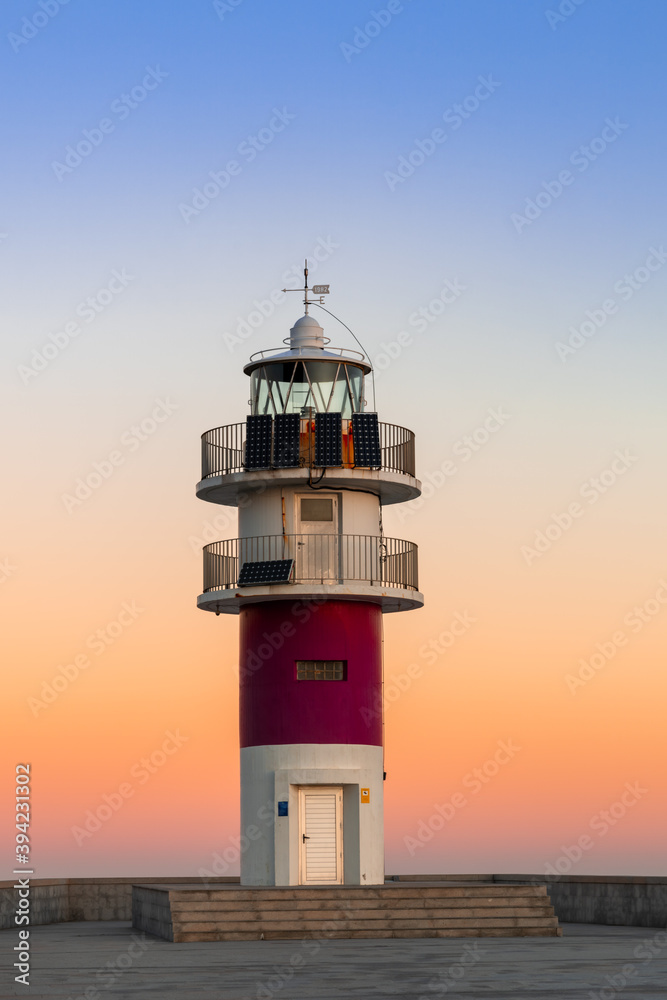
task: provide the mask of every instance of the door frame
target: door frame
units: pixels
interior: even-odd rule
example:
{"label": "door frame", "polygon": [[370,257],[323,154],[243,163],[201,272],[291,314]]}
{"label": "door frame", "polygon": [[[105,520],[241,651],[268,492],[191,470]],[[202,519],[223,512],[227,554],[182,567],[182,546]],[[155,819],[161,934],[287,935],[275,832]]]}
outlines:
{"label": "door frame", "polygon": [[[299,807],[298,808],[298,876],[300,885],[344,885],[343,797],[343,785],[299,785],[297,789]],[[305,831],[305,799],[306,793],[336,793],[336,813],[335,817],[336,847],[336,881],[321,883],[306,881],[306,854],[304,837]]]}
{"label": "door frame", "polygon": [[[311,491],[294,491],[294,533],[297,539],[295,556],[296,560],[295,575],[297,579],[318,581],[320,575],[328,583],[341,582],[341,564],[342,494],[334,490]],[[333,517],[331,522],[311,522],[315,524],[330,524],[332,530],[304,532],[300,514],[301,499],[312,499],[316,497],[322,499],[331,499],[333,503]],[[336,539],[328,544],[326,549],[331,565],[327,567],[327,574],[305,575],[304,570],[308,568],[313,557],[313,552],[307,555],[303,550],[311,545],[316,554],[318,545],[323,548],[323,543],[316,541],[310,542],[298,540],[303,536],[311,535],[316,539]]]}

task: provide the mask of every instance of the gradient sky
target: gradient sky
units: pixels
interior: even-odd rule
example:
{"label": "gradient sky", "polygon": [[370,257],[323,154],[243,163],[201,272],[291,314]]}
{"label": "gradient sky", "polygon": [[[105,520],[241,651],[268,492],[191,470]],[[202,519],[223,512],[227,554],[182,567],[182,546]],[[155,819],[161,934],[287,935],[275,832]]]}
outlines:
{"label": "gradient sky", "polygon": [[[386,3],[334,2],[67,3],[45,21],[37,1],[0,10],[4,182],[1,207],[4,505],[0,599],[3,616],[3,795],[12,796],[14,763],[29,760],[33,770],[33,859],[36,876],[195,874],[238,835],[237,619],[197,612],[203,542],[236,535],[235,512],[195,499],[201,431],[245,418],[248,383],[240,368],[252,351],[279,345],[302,310],[292,294],[239,345],[238,328],[305,257],[328,256],[310,275],[331,284],[328,306],[353,328],[378,366],[377,405],[381,420],[407,425],[417,434],[418,475],[433,486],[423,501],[384,510],[386,532],[418,542],[424,610],[385,617],[386,685],[417,662],[424,670],[387,708],[386,846],[388,872],[544,872],[585,835],[592,841],[569,873],[664,873],[667,592],[665,432],[665,144],[664,3],[587,0],[561,16],[556,2],[403,2],[388,20]],[[133,792],[94,835],[77,843],[73,830],[126,782]],[[49,706],[35,710],[34,702],[65,666],[85,654],[89,662]],[[479,790],[469,775],[492,760],[501,740],[518,749]],[[110,474],[88,498],[71,503],[76,484],[113,455]],[[466,805],[429,838],[429,820],[459,791]],[[148,775],[139,761],[159,750],[170,731],[182,744]],[[192,198],[232,161],[239,165],[207,205]],[[356,347],[344,328],[320,313],[333,344]],[[474,622],[450,645],[449,627],[457,615]],[[94,635],[119,619],[122,623],[102,648]],[[247,138],[261,134],[266,142],[251,160]],[[84,304],[102,290],[96,315]]]}

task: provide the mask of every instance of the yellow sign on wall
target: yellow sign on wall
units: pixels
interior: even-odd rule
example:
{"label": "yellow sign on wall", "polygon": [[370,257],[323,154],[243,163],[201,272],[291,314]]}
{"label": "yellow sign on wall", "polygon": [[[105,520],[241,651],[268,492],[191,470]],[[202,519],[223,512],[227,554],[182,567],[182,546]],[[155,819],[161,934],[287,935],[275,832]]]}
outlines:
{"label": "yellow sign on wall", "polygon": [[370,803],[370,788],[361,788],[361,803]]}

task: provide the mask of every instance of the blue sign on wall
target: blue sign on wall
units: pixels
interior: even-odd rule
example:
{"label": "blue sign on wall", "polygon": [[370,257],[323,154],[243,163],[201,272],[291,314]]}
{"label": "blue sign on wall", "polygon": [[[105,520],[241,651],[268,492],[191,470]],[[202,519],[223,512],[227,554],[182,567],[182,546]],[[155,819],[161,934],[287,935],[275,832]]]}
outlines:
{"label": "blue sign on wall", "polygon": [[278,817],[284,816],[288,816],[288,801],[278,801]]}

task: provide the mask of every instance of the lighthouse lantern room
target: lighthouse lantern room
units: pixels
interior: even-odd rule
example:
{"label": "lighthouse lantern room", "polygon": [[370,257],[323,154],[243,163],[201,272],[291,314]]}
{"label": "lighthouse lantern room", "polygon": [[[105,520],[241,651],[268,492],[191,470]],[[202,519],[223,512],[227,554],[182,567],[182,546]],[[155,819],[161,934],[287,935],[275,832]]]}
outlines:
{"label": "lighthouse lantern room", "polygon": [[384,880],[383,787],[384,780],[382,614],[421,608],[424,599],[418,589],[416,544],[383,535],[381,506],[419,497],[421,486],[415,476],[414,433],[401,426],[379,422],[377,413],[367,411],[365,398],[372,367],[362,352],[332,347],[309,307],[321,304],[329,286],[315,286],[311,298],[305,266],[304,314],[292,327],[285,348],[255,353],[243,370],[250,378],[250,412],[244,421],[215,428],[202,435],[202,475],[196,494],[206,501],[238,507],[238,536],[204,547],[204,584],[197,606],[217,614],[238,614],[240,625],[241,884],[249,885],[381,884]]}

